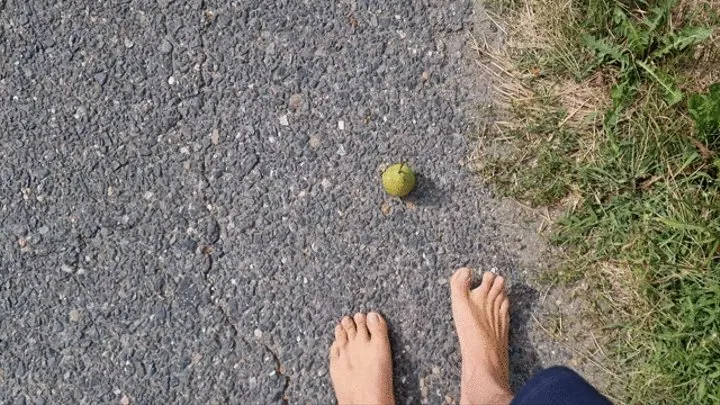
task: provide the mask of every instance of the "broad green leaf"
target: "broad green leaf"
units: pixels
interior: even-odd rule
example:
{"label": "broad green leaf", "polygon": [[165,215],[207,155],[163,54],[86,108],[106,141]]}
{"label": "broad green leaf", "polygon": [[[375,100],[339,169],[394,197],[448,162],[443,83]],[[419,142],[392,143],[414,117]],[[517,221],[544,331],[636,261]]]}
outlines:
{"label": "broad green leaf", "polygon": [[602,60],[609,58],[611,62],[618,63],[623,68],[629,65],[630,61],[629,57],[625,54],[621,48],[614,44],[612,44],[601,38],[597,38],[590,35],[585,35],[582,39],[583,43],[591,50],[596,53],[597,57]]}
{"label": "broad green leaf", "polygon": [[705,98],[703,95],[699,94],[694,94],[689,98],[688,103],[688,109],[692,116],[693,113],[698,113],[703,107],[704,102]]}
{"label": "broad green leaf", "polygon": [[677,87],[669,76],[653,68],[646,63],[641,61],[636,61],[637,65],[641,67],[646,72],[648,76],[660,86],[664,93],[666,101],[669,105],[673,105],[681,101],[683,97],[683,94]]}
{"label": "broad green leaf", "polygon": [[697,131],[701,139],[710,142],[716,142],[715,136],[720,132],[720,82],[710,86],[707,94],[693,94],[688,101],[688,111],[695,122]]}
{"label": "broad green leaf", "polygon": [[720,103],[720,83],[714,83],[716,84],[712,84],[709,88],[709,94],[716,102]]}
{"label": "broad green leaf", "polygon": [[706,40],[713,32],[712,28],[702,27],[688,27],[677,33],[675,33],[663,38],[663,46],[657,50],[652,54],[653,58],[661,58],[673,52],[678,52],[683,50],[690,46],[698,44]]}

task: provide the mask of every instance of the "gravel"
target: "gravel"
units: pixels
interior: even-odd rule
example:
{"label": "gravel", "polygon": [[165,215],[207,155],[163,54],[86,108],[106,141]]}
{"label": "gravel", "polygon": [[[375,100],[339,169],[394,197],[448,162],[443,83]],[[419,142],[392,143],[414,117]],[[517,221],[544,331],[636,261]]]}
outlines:
{"label": "gravel", "polygon": [[[343,314],[373,309],[381,311],[391,324],[399,402],[439,403],[458,399],[459,359],[450,313],[446,278],[461,264],[514,275],[515,255],[504,245],[492,216],[493,199],[464,165],[475,123],[468,111],[488,98],[488,88],[474,76],[465,44],[475,16],[469,1],[259,1],[54,1],[0,2],[0,165],[0,402],[51,403],[329,403],[333,397],[325,360],[334,324]],[[512,360],[521,377],[538,366],[524,328],[534,292],[516,288],[516,322]],[[406,159],[419,175],[417,189],[403,202],[384,196],[378,175],[385,165]]]}

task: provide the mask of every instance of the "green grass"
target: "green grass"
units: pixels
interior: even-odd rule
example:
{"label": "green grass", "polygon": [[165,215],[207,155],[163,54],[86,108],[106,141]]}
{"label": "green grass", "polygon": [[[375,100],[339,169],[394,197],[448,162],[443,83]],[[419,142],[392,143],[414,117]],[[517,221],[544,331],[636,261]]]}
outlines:
{"label": "green grass", "polygon": [[[511,103],[509,114],[518,124],[491,136],[485,143],[502,144],[503,154],[485,154],[481,172],[501,193],[536,205],[560,207],[565,210],[553,228],[552,242],[564,247],[569,257],[549,278],[562,281],[589,280],[597,287],[597,300],[607,300],[612,313],[599,315],[611,325],[612,368],[622,374],[626,384],[624,400],[633,403],[676,403],[689,404],[720,403],[720,181],[718,177],[720,134],[714,128],[702,134],[687,107],[687,99],[699,85],[690,72],[694,64],[704,63],[692,57],[696,45],[713,41],[711,26],[720,26],[716,11],[707,7],[688,11],[684,3],[661,1],[542,1],[542,6],[556,6],[557,19],[567,21],[553,48],[527,49],[510,54],[515,68],[521,72],[537,66],[542,72],[524,81],[537,97],[533,102]],[[583,80],[600,71],[608,81],[607,108],[596,125],[588,122],[565,126],[569,114],[561,99],[545,92],[547,81]],[[622,275],[632,281],[625,291],[613,290],[597,269],[602,263],[618,263],[629,272]],[[522,2],[508,1],[494,4],[509,13],[522,8]],[[617,294],[631,295],[633,300],[621,299]]]}

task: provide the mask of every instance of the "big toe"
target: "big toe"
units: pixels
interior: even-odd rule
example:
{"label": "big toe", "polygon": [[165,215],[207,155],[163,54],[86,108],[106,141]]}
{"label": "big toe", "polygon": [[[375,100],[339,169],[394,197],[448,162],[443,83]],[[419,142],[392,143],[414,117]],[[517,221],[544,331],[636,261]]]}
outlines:
{"label": "big toe", "polygon": [[465,299],[468,297],[471,280],[471,270],[467,268],[460,268],[452,275],[450,280],[451,290],[451,298],[454,303],[460,300]]}

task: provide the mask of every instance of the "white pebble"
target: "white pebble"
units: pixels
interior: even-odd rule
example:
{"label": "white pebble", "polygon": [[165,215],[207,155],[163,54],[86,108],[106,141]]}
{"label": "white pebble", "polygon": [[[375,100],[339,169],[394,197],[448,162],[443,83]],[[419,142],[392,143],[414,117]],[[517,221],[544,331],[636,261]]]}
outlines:
{"label": "white pebble", "polygon": [[309,139],[309,145],[313,148],[318,148],[321,144],[321,142],[319,138],[315,136],[311,136]]}

